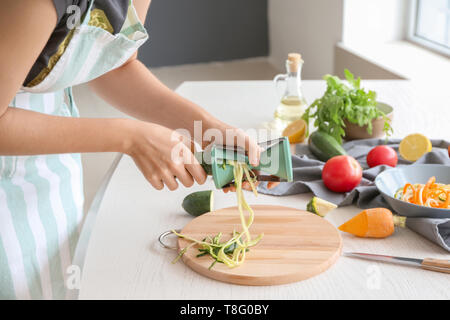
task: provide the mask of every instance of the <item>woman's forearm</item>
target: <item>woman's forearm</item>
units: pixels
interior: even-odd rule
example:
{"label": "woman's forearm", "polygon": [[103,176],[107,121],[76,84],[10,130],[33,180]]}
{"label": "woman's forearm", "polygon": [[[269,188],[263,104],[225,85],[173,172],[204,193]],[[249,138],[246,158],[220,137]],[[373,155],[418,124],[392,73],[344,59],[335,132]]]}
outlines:
{"label": "woman's forearm", "polygon": [[202,121],[202,127],[203,131],[210,128],[225,129],[226,125],[215,118],[199,106],[175,93],[159,81],[147,68],[147,67],[137,60],[134,60],[121,67],[95,80],[90,83],[92,89],[108,103],[122,111],[134,117],[145,121],[154,122],[169,128],[174,129],[183,128],[188,130],[194,138],[194,121]]}
{"label": "woman's forearm", "polygon": [[90,119],[53,116],[17,108],[10,107],[0,118],[0,155],[31,155],[65,153],[98,152],[126,152],[130,145],[131,129],[130,119]]}

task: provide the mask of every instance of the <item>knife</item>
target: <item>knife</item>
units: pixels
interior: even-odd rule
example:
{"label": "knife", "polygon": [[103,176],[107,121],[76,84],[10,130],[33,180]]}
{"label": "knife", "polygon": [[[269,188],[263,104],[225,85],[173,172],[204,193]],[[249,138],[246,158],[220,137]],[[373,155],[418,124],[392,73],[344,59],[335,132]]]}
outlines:
{"label": "knife", "polygon": [[[287,180],[286,179],[282,179],[278,177],[270,175],[256,175],[255,177],[257,182],[287,182]],[[234,182],[231,182],[222,187],[223,188],[227,188],[233,186],[234,186]]]}
{"label": "knife", "polygon": [[441,272],[450,274],[450,260],[444,260],[429,258],[421,259],[401,257],[382,255],[364,253],[354,252],[344,252],[343,256],[360,258],[370,260],[385,262],[401,264],[415,267],[419,267],[425,269],[433,271]]}

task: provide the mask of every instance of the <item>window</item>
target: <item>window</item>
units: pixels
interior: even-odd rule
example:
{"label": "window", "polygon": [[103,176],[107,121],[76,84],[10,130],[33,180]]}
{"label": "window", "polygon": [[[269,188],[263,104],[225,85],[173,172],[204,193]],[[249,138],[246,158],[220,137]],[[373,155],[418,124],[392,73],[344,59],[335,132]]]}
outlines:
{"label": "window", "polygon": [[420,44],[445,54],[450,55],[450,0],[416,0],[412,2],[410,25],[409,32],[409,39]]}

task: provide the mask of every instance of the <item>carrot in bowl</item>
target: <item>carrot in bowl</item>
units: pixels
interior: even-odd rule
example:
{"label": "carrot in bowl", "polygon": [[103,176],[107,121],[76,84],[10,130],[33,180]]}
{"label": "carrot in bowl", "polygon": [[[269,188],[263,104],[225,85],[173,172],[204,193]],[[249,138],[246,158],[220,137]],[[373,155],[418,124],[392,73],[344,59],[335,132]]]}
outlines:
{"label": "carrot in bowl", "polygon": [[435,177],[431,177],[426,184],[414,184],[406,183],[404,187],[399,189],[394,196],[397,199],[408,202],[413,204],[425,206],[435,208],[450,209],[450,185],[446,185],[441,183],[437,183]]}
{"label": "carrot in bowl", "polygon": [[394,233],[395,226],[405,227],[406,217],[397,216],[393,215],[391,211],[385,208],[371,208],[373,209],[368,209],[361,212],[351,219],[339,226],[339,230],[349,233],[359,237],[378,238],[384,238],[389,236]]}

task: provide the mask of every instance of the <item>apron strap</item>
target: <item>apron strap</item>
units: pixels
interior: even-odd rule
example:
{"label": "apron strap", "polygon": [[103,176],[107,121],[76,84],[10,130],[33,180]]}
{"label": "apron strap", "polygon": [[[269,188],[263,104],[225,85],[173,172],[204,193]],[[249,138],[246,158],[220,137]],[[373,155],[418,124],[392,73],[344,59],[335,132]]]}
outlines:
{"label": "apron strap", "polygon": [[73,95],[73,91],[72,87],[69,87],[63,90],[67,98],[71,115],[74,117],[79,117],[79,114],[78,109],[75,103]]}

